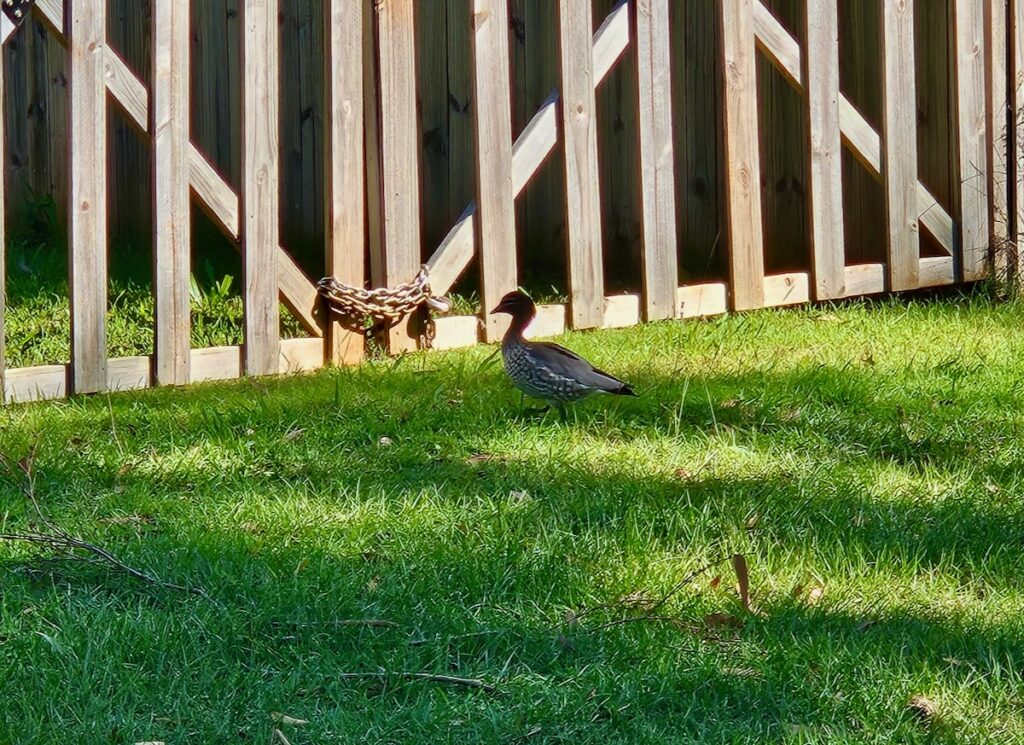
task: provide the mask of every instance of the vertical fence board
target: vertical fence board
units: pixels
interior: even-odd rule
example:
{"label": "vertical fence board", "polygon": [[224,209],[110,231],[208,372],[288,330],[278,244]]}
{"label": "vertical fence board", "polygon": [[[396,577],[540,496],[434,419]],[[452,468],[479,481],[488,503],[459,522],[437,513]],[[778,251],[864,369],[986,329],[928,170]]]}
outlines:
{"label": "vertical fence board", "polygon": [[643,220],[643,299],[644,317],[648,320],[675,318],[678,314],[676,300],[678,281],[678,260],[675,194],[675,178],[672,115],[672,93],[669,6],[669,0],[638,0],[636,7],[636,31],[639,113],[639,131]]}
{"label": "vertical fence board", "polygon": [[[329,0],[325,4],[325,82],[326,120],[325,124],[326,274],[359,288],[364,283],[365,211],[363,104],[364,100],[363,70],[364,17],[361,6],[348,0]],[[327,319],[327,359],[336,364],[350,364],[360,361],[364,352],[363,335],[345,329],[335,314]]]}
{"label": "vertical fence board", "polygon": [[481,262],[482,295],[485,339],[489,342],[499,337],[507,324],[489,312],[506,292],[515,289],[517,282],[515,205],[512,180],[512,139],[510,94],[509,19],[507,0],[473,0],[474,102],[473,111],[476,128],[477,161],[479,253]]}
{"label": "vertical fence board", "polygon": [[1010,78],[1010,94],[1012,117],[1012,130],[1007,137],[1013,141],[1011,171],[1013,176],[1014,198],[1009,210],[1010,214],[1011,234],[1008,241],[1010,250],[1017,264],[1017,281],[1019,285],[1024,279],[1021,274],[1024,257],[1024,118],[1020,110],[1024,105],[1024,0],[1010,0],[1011,8],[1009,16],[1010,22],[1008,45],[1011,49],[1012,70]]}
{"label": "vertical fence board", "polygon": [[959,193],[963,277],[965,281],[982,279],[987,275],[989,263],[988,174],[986,107],[985,4],[994,0],[955,0],[955,18],[954,25],[959,165]]}
{"label": "vertical fence board", "polygon": [[155,0],[154,15],[152,123],[149,130],[152,136],[154,262],[155,266],[155,379],[159,385],[182,385],[188,382],[190,351],[190,237],[191,231],[188,165],[190,101],[189,69],[190,45],[189,3],[178,0]]}
{"label": "vertical fence board", "polygon": [[592,328],[602,325],[604,310],[601,210],[598,168],[596,103],[593,83],[592,12],[589,0],[559,0],[559,15],[562,103],[562,118],[564,141],[568,237],[569,286],[571,301],[571,317],[574,328]]}
{"label": "vertical fence board", "polygon": [[277,373],[279,368],[279,322],[277,248],[279,239],[279,105],[278,62],[279,58],[277,4],[275,0],[247,0],[243,7],[243,89],[242,214],[245,333],[244,356],[246,374],[264,375]]}
{"label": "vertical fence board", "polygon": [[810,158],[810,187],[809,192],[814,285],[814,297],[819,300],[843,297],[845,293],[845,265],[841,152],[841,136],[839,114],[839,59],[838,46],[839,24],[838,10],[834,4],[810,2],[807,7],[806,52],[803,56],[806,70],[805,81],[809,118]]}
{"label": "vertical fence board", "polygon": [[919,228],[915,198],[918,166],[917,146],[913,0],[893,0],[883,3],[882,22],[883,72],[883,174],[888,225],[888,261],[891,288],[896,291],[918,287],[920,256]]}
{"label": "vertical fence board", "polygon": [[764,269],[763,228],[760,197],[760,165],[757,108],[755,54],[752,3],[759,0],[723,0],[721,7],[721,28],[723,42],[727,203],[733,306],[737,311],[761,307],[764,302]]}
{"label": "vertical fence board", "polygon": [[[414,12],[414,0],[382,0],[377,4],[380,57],[380,106],[384,236],[384,283],[391,286],[410,281],[417,272],[420,262],[419,175],[419,141],[417,129]],[[410,317],[388,332],[388,345],[392,352],[407,351],[416,347],[416,317]]]}
{"label": "vertical fence board", "polygon": [[989,211],[994,268],[1000,278],[1008,280],[1013,264],[1009,251],[1009,166],[1013,143],[1013,128],[1009,121],[1014,113],[1008,87],[1011,48],[1008,33],[1008,14],[1011,0],[993,0],[985,6],[987,62],[986,75],[990,105],[987,128],[988,174],[990,188]]}
{"label": "vertical fence board", "polygon": [[6,66],[4,56],[0,48],[0,404],[4,403],[6,396],[6,362],[5,345],[6,337],[5,314],[7,298],[6,293],[6,242],[7,208],[6,169],[4,165],[7,160],[6,133],[6,87],[5,82]]}
{"label": "vertical fence board", "polygon": [[106,113],[106,86],[104,78],[105,3],[96,4],[93,0],[72,0],[69,4],[69,71],[70,129],[68,141],[71,176],[69,215],[69,236],[72,338],[71,343],[72,376],[74,393],[88,393],[104,390],[107,382],[106,324],[107,290],[106,178],[107,150]]}

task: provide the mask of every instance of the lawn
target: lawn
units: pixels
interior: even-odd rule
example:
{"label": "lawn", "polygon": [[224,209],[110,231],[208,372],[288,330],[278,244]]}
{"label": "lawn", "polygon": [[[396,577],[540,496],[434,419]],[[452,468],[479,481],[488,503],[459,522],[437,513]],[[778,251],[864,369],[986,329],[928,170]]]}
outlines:
{"label": "lawn", "polygon": [[[293,745],[335,742],[670,743],[1024,743],[1024,361],[1023,306],[957,297],[750,314],[567,336],[565,343],[636,385],[640,398],[585,401],[570,417],[524,415],[489,348],[409,356],[316,375],[87,398],[0,410],[0,451],[17,460],[38,437],[36,490],[43,509],[60,526],[165,581],[202,587],[212,599],[167,589],[80,561],[51,561],[21,543],[0,543],[0,743],[268,743],[276,725]],[[10,476],[0,486],[0,533],[31,530],[34,519],[20,488]],[[746,558],[751,610],[743,608],[730,556]],[[483,681],[492,691],[401,674],[424,673]],[[274,724],[274,711],[309,722]]]}

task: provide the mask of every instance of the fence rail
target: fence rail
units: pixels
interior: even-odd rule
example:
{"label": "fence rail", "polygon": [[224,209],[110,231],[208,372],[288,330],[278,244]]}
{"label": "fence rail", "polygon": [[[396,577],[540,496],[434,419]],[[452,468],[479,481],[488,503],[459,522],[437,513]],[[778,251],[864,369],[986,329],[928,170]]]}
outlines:
{"label": "fence rail", "polygon": [[[568,303],[542,306],[533,334],[606,327],[968,282],[1015,269],[1024,250],[1021,236],[1024,138],[1024,0],[948,0],[937,23],[950,32],[937,62],[928,59],[930,39],[917,38],[913,0],[882,0],[877,16],[864,16],[879,40],[877,60],[857,59],[877,85],[877,107],[851,90],[870,86],[851,78],[846,4],[800,0],[724,0],[678,4],[665,0],[562,0],[448,0],[442,28],[430,8],[410,0],[322,0],[319,69],[304,72],[321,86],[322,154],[320,161],[323,267],[344,282],[395,285],[411,279],[425,258],[435,294],[448,293],[473,265],[478,269],[482,315],[426,319],[416,314],[385,334],[390,352],[463,346],[500,337],[503,322],[485,311],[517,284],[524,269],[524,193],[564,194],[561,209]],[[6,370],[0,333],[0,374],[6,402],[304,370],[359,361],[364,339],[329,314],[310,275],[282,242],[282,119],[294,97],[282,59],[281,0],[232,0],[239,14],[238,87],[228,92],[240,122],[239,178],[228,180],[196,142],[192,86],[197,5],[179,0],[144,0],[135,11],[146,16],[148,61],[145,72],[133,68],[108,39],[108,2],[38,0],[17,4],[35,19],[0,14],[0,37],[9,45],[30,34],[60,41],[67,79],[67,219],[71,282],[71,356],[68,364]],[[112,359],[107,354],[108,204],[112,191],[108,132],[122,116],[148,147],[156,317],[153,355]],[[450,62],[464,54],[467,101],[440,90],[470,127],[473,198],[433,249],[428,224],[438,203],[431,159],[424,154],[427,120],[437,116],[425,34],[442,31]],[[244,345],[190,349],[191,204],[211,215],[243,259]],[[713,23],[712,66],[698,86],[704,101],[719,101],[706,118],[722,126],[704,145],[722,156],[718,172],[691,193],[695,156],[686,93],[695,90],[687,23]],[[695,282],[688,271],[689,199],[721,194],[720,239],[705,253],[726,253],[727,272]],[[785,178],[773,184],[778,158],[791,158],[803,169],[799,197],[808,255],[778,272],[776,213],[789,186]],[[635,190],[637,210],[634,291],[611,292],[609,260],[623,262],[609,245],[609,209],[623,183]],[[521,100],[525,19],[550,26],[556,87],[533,113]],[[881,223],[881,244],[869,261],[846,248],[867,219]],[[851,194],[864,198],[863,173],[878,182],[880,214],[851,209]],[[297,319],[309,338],[280,339],[279,302]],[[12,122],[15,74],[9,62],[0,77],[6,91],[3,121]],[[619,96],[610,128],[602,86],[610,78]],[[625,130],[633,152],[611,152],[608,132]],[[937,120],[922,119],[920,107],[944,100]],[[948,163],[948,180],[934,178],[934,162]],[[772,107],[792,95],[798,108]],[[8,146],[6,194],[13,187]],[[921,149],[923,139],[945,144]],[[109,120],[107,101],[120,112]]]}

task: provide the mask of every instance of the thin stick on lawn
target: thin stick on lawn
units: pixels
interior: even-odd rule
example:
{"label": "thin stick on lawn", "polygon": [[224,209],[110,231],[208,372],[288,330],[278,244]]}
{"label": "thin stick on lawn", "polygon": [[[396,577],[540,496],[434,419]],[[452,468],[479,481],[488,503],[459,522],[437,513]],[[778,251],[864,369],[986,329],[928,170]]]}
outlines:
{"label": "thin stick on lawn", "polygon": [[0,533],[0,540],[26,543],[48,547],[59,552],[81,551],[99,559],[106,564],[138,580],[172,590],[196,595],[210,601],[215,602],[206,591],[198,587],[188,587],[164,581],[128,565],[103,548],[74,537],[48,520],[39,503],[36,494],[33,467],[38,441],[32,445],[27,456],[14,465],[7,456],[0,454],[0,463],[15,476],[19,471],[23,476],[21,483],[22,492],[29,501],[40,523],[47,529],[50,533]]}
{"label": "thin stick on lawn", "polygon": [[465,678],[453,676],[427,673],[403,672],[393,672],[382,671],[378,672],[352,673],[341,673],[336,676],[343,680],[353,680],[370,679],[385,680],[390,676],[412,681],[420,681],[481,690],[488,693],[494,694],[498,692],[496,687],[479,679]]}

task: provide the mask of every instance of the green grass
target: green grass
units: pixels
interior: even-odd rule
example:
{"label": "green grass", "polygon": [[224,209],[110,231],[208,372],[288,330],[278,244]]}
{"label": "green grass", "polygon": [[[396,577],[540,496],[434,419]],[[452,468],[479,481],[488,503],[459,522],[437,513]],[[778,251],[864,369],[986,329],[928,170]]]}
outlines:
{"label": "green grass", "polygon": [[[310,721],[284,730],[292,744],[337,742],[808,743],[1024,743],[1024,501],[1024,306],[962,299],[765,312],[704,322],[662,323],[631,330],[570,335],[565,342],[643,391],[639,399],[601,399],[579,405],[571,421],[518,415],[518,399],[485,349],[408,357],[310,376],[91,398],[1,411],[0,451],[19,458],[38,434],[39,492],[45,508],[58,523],[168,581],[200,584],[217,602],[149,586],[89,564],[43,562],[24,545],[0,544],[0,743],[269,742],[274,710]],[[601,625],[640,612],[628,599],[658,598],[694,569],[736,551],[747,556],[755,614],[742,610],[728,563],[688,583],[657,612],[680,621]],[[432,672],[479,678],[498,687],[498,695],[388,677],[385,681],[341,679],[339,673]],[[8,479],[0,487],[0,531],[27,530],[31,517],[19,490]],[[933,700],[937,716],[922,723],[906,707],[916,693]],[[712,612],[743,619],[740,631],[701,628]],[[339,622],[368,618],[393,621],[396,628],[368,628]]]}

